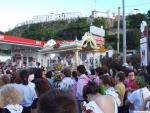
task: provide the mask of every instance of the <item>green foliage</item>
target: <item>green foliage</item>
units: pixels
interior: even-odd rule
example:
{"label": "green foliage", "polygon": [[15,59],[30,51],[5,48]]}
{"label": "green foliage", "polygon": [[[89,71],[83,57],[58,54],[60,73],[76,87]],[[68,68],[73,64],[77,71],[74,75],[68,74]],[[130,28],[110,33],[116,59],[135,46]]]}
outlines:
{"label": "green foliage", "polygon": [[[6,34],[11,35],[24,37],[32,39],[41,40],[57,39],[59,40],[63,39],[64,40],[74,40],[76,36],[80,40],[84,34],[84,33],[89,31],[90,23],[88,22],[88,18],[77,18],[79,19],[69,20],[65,20],[50,22],[40,23],[36,24],[26,25],[19,27],[5,33]],[[143,14],[129,15],[126,17],[127,27],[127,49],[139,49],[140,33],[140,25],[143,20],[147,21],[149,28],[150,28],[150,10],[146,13],[148,14]],[[114,21],[104,18],[97,18],[93,19],[93,25],[99,27],[103,26],[106,31],[110,29],[112,26],[115,30],[117,27],[117,20],[112,20]],[[116,35],[112,35],[106,34],[105,39],[106,37],[106,47],[111,46],[115,49],[116,49],[117,41],[117,31],[116,34],[114,33]],[[122,52],[122,46],[123,46],[122,42],[123,37],[121,33],[120,35],[120,49]],[[121,19],[120,24],[120,26],[121,30],[123,26],[122,23],[123,23]],[[149,38],[150,36],[150,29],[149,30]],[[149,47],[150,45],[150,39],[149,41]]]}
{"label": "green foliage", "polygon": [[105,39],[106,45],[106,47],[111,46],[115,49],[117,48],[117,35],[106,35]]}
{"label": "green foliage", "polygon": [[89,25],[87,21],[87,18],[79,18],[75,20],[64,20],[52,22],[48,22],[35,24],[27,25],[13,29],[13,30],[6,32],[6,34],[18,36],[24,37],[32,39],[43,40],[48,40],[52,38],[54,39],[61,40],[71,40],[75,39],[76,35],[80,40],[86,31],[87,32],[89,28]]}
{"label": "green foliage", "polygon": [[[118,26],[118,21],[115,21],[114,26],[112,27],[117,28]],[[120,20],[120,28],[123,28],[123,22],[124,21]]]}
{"label": "green foliage", "polygon": [[127,31],[127,35],[125,36],[127,36],[126,41],[127,39],[127,49],[138,49],[140,45],[139,46],[140,42],[140,29],[135,29]]}
{"label": "green foliage", "polygon": [[140,76],[136,76],[136,81],[140,88],[145,87],[145,83],[144,78],[141,74]]}
{"label": "green foliage", "polygon": [[139,29],[140,27],[140,25],[143,20],[147,20],[146,15],[144,14],[137,14],[135,15],[130,15],[126,17],[127,23],[127,28],[135,28]]}
{"label": "green foliage", "polygon": [[104,26],[102,27],[106,28],[106,19],[104,18],[95,18],[93,24],[94,25],[98,27]]}

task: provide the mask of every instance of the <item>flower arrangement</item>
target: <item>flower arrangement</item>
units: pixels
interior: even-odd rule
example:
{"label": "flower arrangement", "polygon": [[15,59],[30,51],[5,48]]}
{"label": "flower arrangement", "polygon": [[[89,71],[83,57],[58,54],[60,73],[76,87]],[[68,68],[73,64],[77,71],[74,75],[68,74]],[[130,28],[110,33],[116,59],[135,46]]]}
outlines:
{"label": "flower arrangement", "polygon": [[63,64],[56,64],[54,67],[55,72],[56,71],[60,71],[63,70],[64,66]]}
{"label": "flower arrangement", "polygon": [[56,71],[53,76],[54,82],[53,83],[53,87],[57,89],[61,88],[60,87],[60,84],[63,78],[62,74],[60,72]]}
{"label": "flower arrangement", "polygon": [[61,73],[55,73],[54,76],[54,80],[57,81],[61,81],[62,80],[62,76]]}

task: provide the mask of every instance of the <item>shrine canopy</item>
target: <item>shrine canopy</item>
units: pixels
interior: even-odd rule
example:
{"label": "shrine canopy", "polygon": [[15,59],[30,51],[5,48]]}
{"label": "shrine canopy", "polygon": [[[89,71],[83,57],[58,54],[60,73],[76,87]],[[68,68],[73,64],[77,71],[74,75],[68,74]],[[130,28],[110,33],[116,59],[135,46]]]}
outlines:
{"label": "shrine canopy", "polygon": [[84,50],[85,52],[85,50],[92,51],[90,50],[99,51],[100,47],[104,45],[105,43],[105,39],[103,37],[95,36],[88,32],[86,32],[82,38],[82,40],[66,40],[62,41],[64,40],[60,41],[54,40],[52,39],[47,42],[44,46],[43,49],[40,50],[40,52],[44,54],[45,53],[56,53],[70,51],[74,51],[78,50],[80,51]]}

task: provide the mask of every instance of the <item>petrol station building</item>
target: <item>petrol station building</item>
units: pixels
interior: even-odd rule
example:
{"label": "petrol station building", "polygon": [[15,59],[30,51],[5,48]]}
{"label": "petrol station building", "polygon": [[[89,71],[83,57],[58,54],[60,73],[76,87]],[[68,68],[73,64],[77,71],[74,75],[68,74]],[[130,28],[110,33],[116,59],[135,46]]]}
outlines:
{"label": "petrol station building", "polygon": [[[12,62],[14,66],[15,65],[19,67],[23,66],[23,64],[28,65],[26,66],[33,67],[35,65],[38,60],[38,50],[42,48],[45,42],[40,41],[36,40],[33,40],[20,37],[4,35],[0,35],[0,49],[5,51],[9,50],[10,51],[7,55],[11,56],[11,64]],[[6,55],[6,54],[1,52],[0,54],[2,55]]]}

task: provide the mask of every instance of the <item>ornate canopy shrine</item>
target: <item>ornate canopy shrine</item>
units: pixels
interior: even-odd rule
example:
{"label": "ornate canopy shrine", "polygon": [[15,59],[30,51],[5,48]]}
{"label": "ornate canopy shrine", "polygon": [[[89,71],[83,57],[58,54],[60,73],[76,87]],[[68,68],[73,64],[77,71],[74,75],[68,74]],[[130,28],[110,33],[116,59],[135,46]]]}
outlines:
{"label": "ornate canopy shrine", "polygon": [[97,36],[93,36],[91,33],[87,32],[85,34],[79,42],[79,40],[69,41],[64,41],[64,42],[60,44],[56,42],[56,41],[52,39],[47,42],[44,46],[44,48],[39,51],[40,53],[40,61],[42,65],[48,67],[49,65],[50,67],[52,63],[62,63],[66,66],[71,66],[69,65],[76,66],[80,64],[84,64],[89,66],[87,67],[93,66],[97,66],[95,65],[100,64],[100,57],[104,52],[105,54],[105,46],[104,48],[105,39],[102,37]]}

